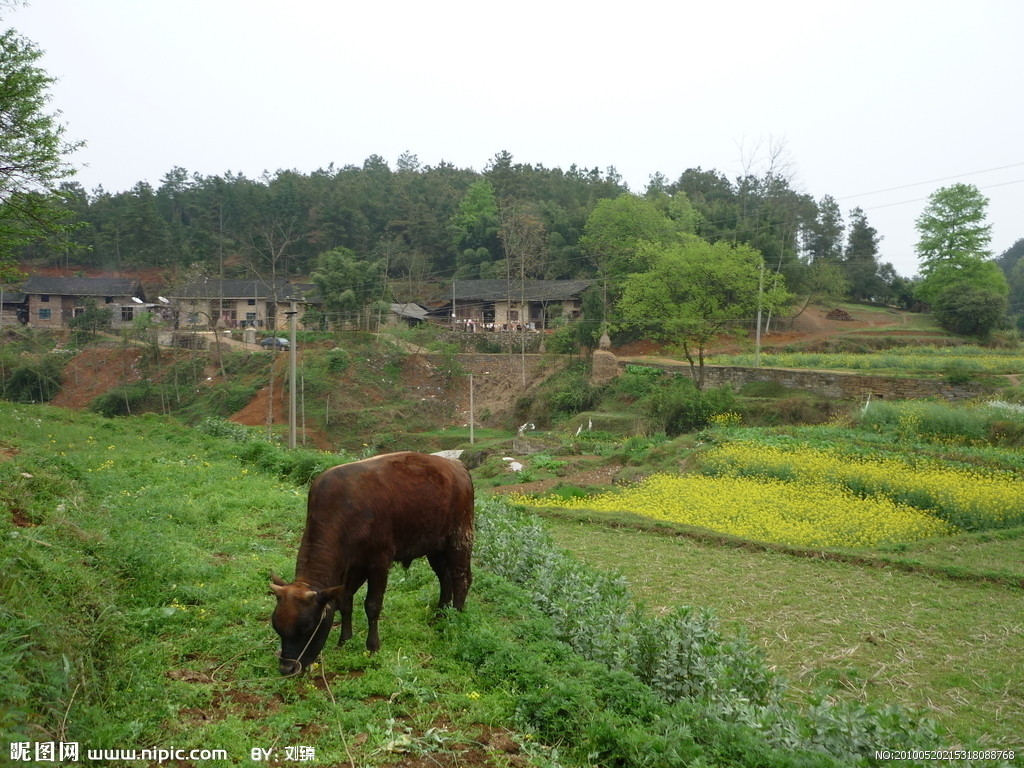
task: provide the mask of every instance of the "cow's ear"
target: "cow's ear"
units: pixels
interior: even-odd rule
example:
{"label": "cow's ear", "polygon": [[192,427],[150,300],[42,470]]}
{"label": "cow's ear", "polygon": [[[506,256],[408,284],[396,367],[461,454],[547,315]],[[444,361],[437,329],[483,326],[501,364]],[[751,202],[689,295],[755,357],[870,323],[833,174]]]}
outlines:
{"label": "cow's ear", "polygon": [[279,599],[283,597],[285,593],[286,589],[286,585],[279,583],[276,581],[272,581],[269,586],[270,586],[271,594],[273,594]]}
{"label": "cow's ear", "polygon": [[328,602],[335,601],[341,598],[343,590],[342,586],[336,586],[319,591],[319,600],[322,605],[326,605]]}

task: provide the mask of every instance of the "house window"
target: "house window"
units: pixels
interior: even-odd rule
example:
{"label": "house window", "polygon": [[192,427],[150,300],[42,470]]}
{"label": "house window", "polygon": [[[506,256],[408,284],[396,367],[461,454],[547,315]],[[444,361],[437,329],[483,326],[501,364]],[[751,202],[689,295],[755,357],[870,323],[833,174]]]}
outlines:
{"label": "house window", "polygon": [[253,298],[251,299],[247,299],[247,305],[250,306],[255,306],[256,304],[256,300],[257,299]]}
{"label": "house window", "polygon": [[247,324],[251,327],[255,327],[257,316],[257,312],[247,312],[245,318]]}
{"label": "house window", "polygon": [[49,302],[51,297],[47,294],[43,294],[41,295],[40,296],[40,301],[43,302]]}
{"label": "house window", "polygon": [[106,304],[110,304],[114,302],[114,297],[108,296],[106,297],[105,298],[105,302]]}
{"label": "house window", "polygon": [[134,308],[130,306],[121,306],[121,318],[122,322],[131,322],[133,319],[133,312]]}
{"label": "house window", "polygon": [[48,308],[44,309],[38,309],[38,318],[41,320],[51,320],[51,309]]}

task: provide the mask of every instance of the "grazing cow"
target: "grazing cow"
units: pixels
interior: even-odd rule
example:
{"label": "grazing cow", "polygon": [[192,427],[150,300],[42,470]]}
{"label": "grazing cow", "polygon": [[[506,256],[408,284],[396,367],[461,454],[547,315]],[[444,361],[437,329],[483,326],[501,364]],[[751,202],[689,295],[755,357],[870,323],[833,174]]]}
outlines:
{"label": "grazing cow", "polygon": [[369,625],[366,646],[373,653],[379,649],[378,621],[391,565],[397,561],[408,567],[413,559],[426,556],[440,583],[438,610],[452,603],[461,611],[470,587],[474,492],[471,477],[462,463],[442,457],[401,451],[327,469],[312,482],[308,496],[306,526],[298,553],[295,579],[290,585],[272,574],[271,589],[278,599],[271,623],[281,638],[280,671],[283,675],[299,674],[317,658],[326,642],[335,610],[342,612],[339,646],[352,636],[353,595],[363,583],[368,583],[364,606]]}

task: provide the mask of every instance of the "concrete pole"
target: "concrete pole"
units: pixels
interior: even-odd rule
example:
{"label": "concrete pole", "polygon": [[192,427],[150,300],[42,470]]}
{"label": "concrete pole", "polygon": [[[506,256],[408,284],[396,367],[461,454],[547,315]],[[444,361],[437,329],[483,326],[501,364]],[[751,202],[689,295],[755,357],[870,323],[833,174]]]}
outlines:
{"label": "concrete pole", "polygon": [[474,420],[475,416],[474,407],[474,377],[471,372],[469,375],[469,437],[471,445],[475,443],[474,436]]}
{"label": "concrete pole", "polygon": [[296,400],[297,390],[296,367],[297,354],[296,343],[297,315],[296,301],[292,299],[290,305],[289,317],[290,327],[289,352],[289,449],[296,449],[296,427],[297,423],[296,412]]}

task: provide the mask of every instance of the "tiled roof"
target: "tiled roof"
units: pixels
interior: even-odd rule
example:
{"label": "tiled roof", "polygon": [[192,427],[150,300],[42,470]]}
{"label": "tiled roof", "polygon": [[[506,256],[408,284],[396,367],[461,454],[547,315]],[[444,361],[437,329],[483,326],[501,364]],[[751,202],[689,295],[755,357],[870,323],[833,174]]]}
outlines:
{"label": "tiled roof", "polygon": [[237,279],[199,278],[169,295],[173,298],[213,298],[236,299],[244,298],[284,300],[292,294],[293,290],[287,280],[266,281],[257,279]]}
{"label": "tiled roof", "polygon": [[142,290],[140,280],[132,278],[92,278],[76,277],[72,278],[41,276],[35,275],[29,277],[21,289],[27,294],[43,294],[77,296],[122,296],[141,295]]}
{"label": "tiled roof", "polygon": [[499,301],[506,300],[510,297],[515,300],[523,296],[529,301],[556,301],[576,298],[593,284],[594,280],[528,280],[522,281],[514,278],[510,280],[498,279],[476,280],[454,280],[453,291],[454,301]]}
{"label": "tiled roof", "polygon": [[415,303],[391,303],[391,311],[398,316],[413,319],[422,320],[426,318],[428,314],[427,310]]}

